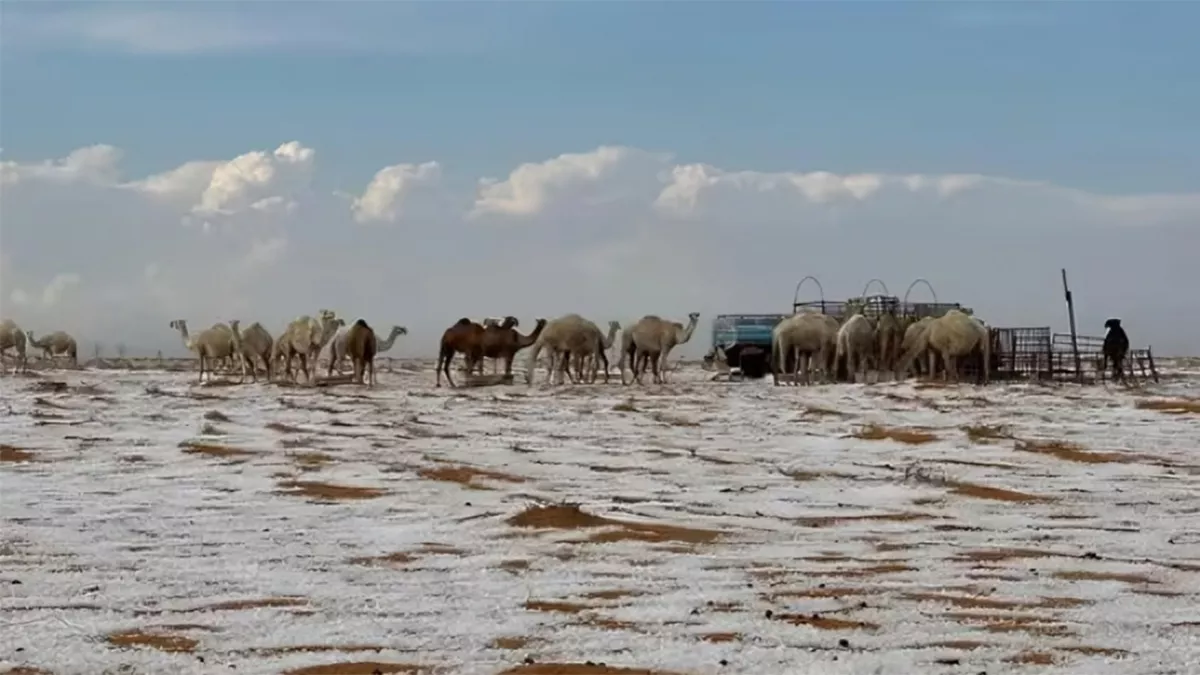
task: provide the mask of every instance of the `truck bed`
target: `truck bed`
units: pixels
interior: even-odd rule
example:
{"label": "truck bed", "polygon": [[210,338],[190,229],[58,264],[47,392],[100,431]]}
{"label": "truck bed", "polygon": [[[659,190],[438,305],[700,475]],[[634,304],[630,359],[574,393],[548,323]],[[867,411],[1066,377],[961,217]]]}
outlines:
{"label": "truck bed", "polygon": [[727,346],[736,344],[747,345],[753,345],[769,348],[771,341],[771,334],[774,327],[781,321],[789,316],[789,314],[729,314],[716,316],[713,323],[713,345]]}

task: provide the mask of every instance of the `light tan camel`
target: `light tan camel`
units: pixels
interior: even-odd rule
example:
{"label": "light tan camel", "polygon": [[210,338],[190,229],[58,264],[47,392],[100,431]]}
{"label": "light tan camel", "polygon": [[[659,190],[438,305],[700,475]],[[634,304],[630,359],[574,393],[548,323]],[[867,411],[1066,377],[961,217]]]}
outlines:
{"label": "light tan camel", "polygon": [[12,319],[6,318],[0,321],[0,373],[7,373],[7,369],[4,363],[4,355],[10,349],[14,349],[14,359],[13,369],[15,375],[18,359],[23,373],[27,368],[26,343],[26,335]]}
{"label": "light tan camel", "polygon": [[836,355],[839,362],[845,358],[847,371],[851,381],[855,381],[857,375],[861,374],[863,383],[867,382],[868,373],[875,358],[876,335],[872,322],[860,313],[856,313],[844,322],[836,335]]}
{"label": "light tan camel", "polygon": [[[944,363],[943,381],[959,381],[958,358],[967,356],[977,349],[982,350],[983,360],[982,382],[986,385],[990,380],[991,347],[990,332],[981,321],[957,309],[951,309],[942,316],[932,320],[918,337],[917,343],[904,356],[905,371],[919,353],[927,348],[940,354]],[[934,372],[933,354],[930,354],[930,373]]]}
{"label": "light tan camel", "polygon": [[[595,383],[599,370],[599,360],[595,354],[584,354],[579,356],[576,362],[576,377],[583,381],[587,372],[587,383]],[[612,346],[621,327],[620,323],[614,320],[609,322],[609,332],[604,338],[601,345],[601,350],[607,355],[608,351]],[[606,362],[606,383],[608,375]]]}
{"label": "light tan camel", "polygon": [[[927,316],[918,320],[912,321],[905,328],[901,342],[896,364],[896,379],[907,377],[912,374],[914,366],[918,365],[927,351],[928,345],[925,334],[934,318]],[[930,363],[934,365],[936,354],[931,354]],[[911,358],[906,357],[911,353]]]}
{"label": "light tan camel", "polygon": [[54,356],[63,354],[67,355],[72,365],[78,366],[77,345],[75,339],[64,331],[56,331],[39,339],[35,339],[33,331],[27,331],[29,345],[42,350],[42,358],[52,361]]}
{"label": "light tan camel", "polygon": [[646,361],[651,363],[654,383],[665,383],[665,371],[670,351],[676,346],[689,341],[696,327],[700,314],[692,311],[688,316],[689,320],[686,327],[678,322],[669,322],[655,315],[647,315],[637,322],[629,331],[629,341],[633,350],[627,351],[623,335],[621,364],[622,384],[626,384],[624,376],[624,360],[628,355],[632,360],[633,381],[641,385],[641,377]]}
{"label": "light tan camel", "polygon": [[891,372],[893,380],[897,376],[895,372],[896,368],[896,363],[900,354],[900,347],[903,333],[899,322],[896,316],[889,312],[884,312],[875,320],[876,351],[880,376],[885,371]]}
{"label": "light tan camel", "polygon": [[[343,326],[338,329],[330,343],[330,360],[328,374],[332,375],[334,368],[341,374],[343,360],[348,356],[347,347],[347,341],[350,331],[355,325]],[[397,337],[401,335],[407,335],[407,327],[394,325],[387,339],[376,343],[376,354],[385,352],[391,349]]]}
{"label": "light tan camel", "polygon": [[346,352],[351,359],[353,371],[353,381],[358,384],[364,384],[364,372],[369,373],[366,384],[373,387],[376,382],[373,362],[377,351],[377,342],[375,332],[360,317],[350,328],[347,333]]}
{"label": "light tan camel", "polygon": [[217,360],[233,354],[233,344],[227,326],[225,331],[215,327],[207,329],[193,337],[189,335],[185,319],[178,319],[170,322],[170,327],[179,331],[187,349],[196,352],[199,358],[199,382],[203,382],[206,366],[209,366],[209,380],[212,380],[212,366]]}
{"label": "light tan camel", "polygon": [[550,383],[554,385],[554,377],[557,369],[560,385],[564,375],[575,382],[569,368],[572,356],[585,354],[598,355],[603,360],[607,359],[600,350],[605,337],[594,323],[577,314],[568,314],[553,320],[546,324],[530,350],[525,382],[532,385],[539,355],[543,349],[549,349],[551,353]]}
{"label": "light tan camel", "polygon": [[243,331],[239,329],[240,320],[229,321],[234,356],[241,364],[241,382],[243,382],[248,369],[253,382],[257,382],[257,368],[256,359],[261,359],[264,365],[268,383],[272,375],[272,355],[274,351],[274,340],[266,329],[258,322],[253,323]]}
{"label": "light tan camel", "polygon": [[[276,343],[278,353],[284,360],[284,377],[295,382],[291,369],[292,357],[299,357],[300,366],[307,382],[311,382],[316,378],[319,355],[324,346],[332,339],[338,328],[344,324],[344,320],[337,318],[332,310],[320,309],[316,318],[305,315],[291,321]],[[310,373],[308,365],[311,361],[313,367]]]}
{"label": "light tan camel", "polygon": [[786,366],[788,355],[792,356],[794,360],[792,366],[792,385],[799,385],[801,376],[805,385],[812,384],[811,369],[814,363],[828,369],[827,351],[836,338],[836,333],[832,328],[832,324],[836,324],[836,319],[818,313],[802,312],[785,319],[775,326],[772,332],[772,371],[774,384],[779,385],[779,374]]}

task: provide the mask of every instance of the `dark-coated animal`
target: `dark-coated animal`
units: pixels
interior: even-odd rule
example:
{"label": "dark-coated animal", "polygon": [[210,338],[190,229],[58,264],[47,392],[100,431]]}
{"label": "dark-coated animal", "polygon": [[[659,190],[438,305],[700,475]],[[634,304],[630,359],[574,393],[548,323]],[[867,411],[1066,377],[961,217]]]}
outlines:
{"label": "dark-coated animal", "polygon": [[376,382],[374,367],[374,360],[377,350],[377,338],[372,328],[362,319],[357,319],[347,333],[346,346],[346,352],[350,357],[353,369],[353,381],[358,384],[364,384],[364,372],[369,373],[367,380],[368,386],[373,386]]}
{"label": "dark-coated animal", "polygon": [[[509,339],[509,333],[515,333],[514,329],[519,325],[519,321],[516,317],[509,315],[504,318],[502,322],[497,324],[493,319],[491,324],[485,324],[482,345],[484,358],[491,358],[496,361],[498,357],[491,354],[498,353],[500,345]],[[484,360],[482,358],[477,365],[478,374],[483,375]]]}
{"label": "dark-coated animal", "polygon": [[1130,345],[1128,337],[1121,325],[1120,319],[1110,317],[1105,323],[1106,333],[1102,348],[1102,371],[1107,368],[1107,362],[1112,361],[1112,376],[1115,381],[1125,382],[1124,363]]}
{"label": "dark-coated animal", "polygon": [[482,345],[485,328],[480,324],[473,322],[468,318],[463,317],[444,332],[440,342],[437,372],[436,386],[440,386],[443,372],[450,386],[455,387],[450,372],[450,365],[457,353],[464,354],[468,373],[472,372],[482,359]]}
{"label": "dark-coated animal", "polygon": [[507,327],[511,318],[512,326],[517,325],[517,319],[508,316],[500,326],[486,328],[483,335],[481,347],[483,357],[495,359],[503,359],[505,367],[504,372],[506,376],[512,374],[512,367],[515,356],[518,352],[534,344],[540,336],[547,322],[545,319],[539,318],[533,331],[528,335],[521,335],[512,327]]}

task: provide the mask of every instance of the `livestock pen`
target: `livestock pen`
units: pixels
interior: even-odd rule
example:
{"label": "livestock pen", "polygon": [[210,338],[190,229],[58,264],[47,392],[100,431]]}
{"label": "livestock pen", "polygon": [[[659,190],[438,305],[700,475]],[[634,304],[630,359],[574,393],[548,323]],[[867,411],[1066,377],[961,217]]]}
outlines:
{"label": "livestock pen", "polygon": [[[939,302],[930,286],[933,302],[908,302],[908,293],[902,298],[888,294],[862,295],[844,300],[826,300],[822,289],[819,300],[799,300],[799,288],[809,279],[821,287],[815,278],[808,277],[797,286],[790,313],[721,314],[716,316],[712,329],[712,348],[721,348],[731,369],[737,369],[743,377],[760,378],[772,371],[772,331],[779,322],[798,312],[816,312],[841,318],[857,311],[874,320],[887,313],[902,320],[902,325],[927,317],[938,318],[953,309],[973,314],[973,310],[958,303]],[[1075,336],[1083,367],[1078,373],[1074,366],[1074,348],[1069,334],[1054,333],[1050,326],[992,326],[990,330],[991,354],[989,379],[999,381],[1029,380],[1094,382],[1105,378],[1100,369],[1102,337]],[[1126,370],[1158,381],[1151,348],[1130,349]],[[963,361],[964,378],[980,379],[984,354],[978,350]],[[851,382],[844,363],[837,363],[836,382]],[[785,364],[785,372],[790,372],[790,354],[789,363]]]}

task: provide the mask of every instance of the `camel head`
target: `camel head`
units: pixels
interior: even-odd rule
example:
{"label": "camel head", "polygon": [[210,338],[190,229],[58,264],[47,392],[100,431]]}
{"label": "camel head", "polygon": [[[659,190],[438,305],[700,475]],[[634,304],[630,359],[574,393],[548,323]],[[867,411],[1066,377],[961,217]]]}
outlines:
{"label": "camel head", "polygon": [[391,331],[393,336],[404,335],[408,334],[407,327],[397,325],[393,326]]}
{"label": "camel head", "polygon": [[170,321],[169,327],[176,330],[181,330],[186,331],[186,321],[182,319],[178,319]]}
{"label": "camel head", "polygon": [[500,328],[505,329],[510,329],[519,326],[519,320],[515,317],[510,315],[505,317],[503,321],[500,325]]}
{"label": "camel head", "polygon": [[228,321],[228,325],[233,332],[236,333],[239,331],[240,319],[234,319]]}
{"label": "camel head", "polygon": [[1110,318],[1105,321],[1104,326],[1106,330],[1118,329],[1121,328],[1121,320],[1117,318]]}

